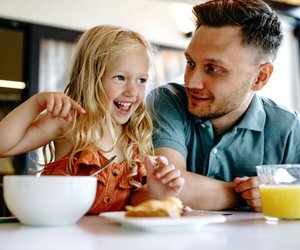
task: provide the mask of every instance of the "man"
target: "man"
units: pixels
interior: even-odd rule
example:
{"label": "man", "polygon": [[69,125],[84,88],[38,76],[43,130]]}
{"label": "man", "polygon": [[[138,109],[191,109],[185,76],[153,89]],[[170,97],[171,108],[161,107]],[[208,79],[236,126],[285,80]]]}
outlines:
{"label": "man", "polygon": [[256,165],[265,164],[300,163],[300,120],[298,114],[279,106],[269,99],[258,96],[256,92],[264,87],[273,72],[273,62],[283,38],[279,19],[267,4],[260,0],[245,1],[241,0],[214,0],[193,7],[197,28],[185,53],[187,63],[184,77],[185,86],[172,83],[155,90],[148,96],[148,103],[154,112],[153,117],[155,127],[154,144],[156,154],[166,156],[171,163],[181,170],[185,181],[185,186],[180,196],[184,203],[193,208],[215,210],[230,209],[241,206],[247,205],[254,211],[261,211],[261,204],[256,173]]}

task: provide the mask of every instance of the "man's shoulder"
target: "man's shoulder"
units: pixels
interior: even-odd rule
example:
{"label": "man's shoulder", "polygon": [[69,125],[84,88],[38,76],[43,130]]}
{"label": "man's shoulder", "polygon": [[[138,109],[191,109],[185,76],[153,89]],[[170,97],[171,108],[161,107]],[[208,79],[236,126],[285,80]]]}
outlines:
{"label": "man's shoulder", "polygon": [[273,129],[276,128],[277,132],[280,133],[282,132],[285,133],[292,130],[295,130],[300,132],[300,117],[299,113],[295,110],[291,109],[279,104],[272,100],[268,98],[264,97],[260,97],[261,103],[263,107],[266,118],[265,123],[265,129],[275,130]]}
{"label": "man's shoulder", "polygon": [[176,83],[168,83],[152,90],[147,96],[147,100],[148,104],[150,104],[154,102],[159,103],[172,103],[176,105],[184,106],[184,108],[187,104],[187,99],[185,87],[184,85]]}
{"label": "man's shoulder", "polygon": [[160,93],[162,92],[166,94],[173,95],[185,95],[186,91],[185,86],[183,84],[173,83],[173,82],[161,86],[153,90],[152,92]]}
{"label": "man's shoulder", "polygon": [[299,113],[295,110],[288,108],[274,101],[273,100],[263,96],[259,96],[259,100],[260,99],[267,116],[271,117],[272,118],[283,120],[292,120],[299,119]]}

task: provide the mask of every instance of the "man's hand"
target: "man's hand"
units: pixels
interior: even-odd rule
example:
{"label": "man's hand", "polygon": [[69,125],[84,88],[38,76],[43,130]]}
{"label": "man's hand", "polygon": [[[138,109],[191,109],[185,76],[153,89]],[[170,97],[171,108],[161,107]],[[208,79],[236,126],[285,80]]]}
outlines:
{"label": "man's hand", "polygon": [[242,198],[246,201],[251,210],[257,212],[261,212],[262,210],[262,206],[260,196],[259,185],[258,178],[256,177],[235,177],[233,181],[235,185],[235,190],[236,192],[241,194]]}

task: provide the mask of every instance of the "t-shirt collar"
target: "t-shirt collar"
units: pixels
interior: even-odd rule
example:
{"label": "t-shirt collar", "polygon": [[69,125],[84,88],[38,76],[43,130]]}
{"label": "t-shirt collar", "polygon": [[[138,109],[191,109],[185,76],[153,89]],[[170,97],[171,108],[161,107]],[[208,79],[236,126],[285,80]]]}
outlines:
{"label": "t-shirt collar", "polygon": [[265,123],[266,118],[266,114],[263,107],[261,100],[255,93],[250,104],[244,116],[240,122],[240,123],[236,125],[236,128],[243,128],[258,131],[262,131]]}

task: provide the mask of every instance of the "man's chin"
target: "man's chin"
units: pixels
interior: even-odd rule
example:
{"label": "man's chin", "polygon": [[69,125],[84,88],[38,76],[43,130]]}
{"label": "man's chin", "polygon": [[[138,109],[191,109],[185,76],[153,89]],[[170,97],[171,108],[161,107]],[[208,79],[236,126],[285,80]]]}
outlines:
{"label": "man's chin", "polygon": [[189,113],[190,113],[201,118],[202,118],[203,114],[204,115],[202,110],[199,110],[199,106],[197,109],[194,105],[190,105],[189,103],[188,108]]}
{"label": "man's chin", "polygon": [[189,111],[192,115],[196,116],[204,121],[212,119],[216,118],[210,114],[205,113],[201,111],[193,109],[189,109]]}
{"label": "man's chin", "polygon": [[189,112],[193,115],[198,117],[202,119],[205,117],[206,117],[203,113],[193,109],[189,109]]}

